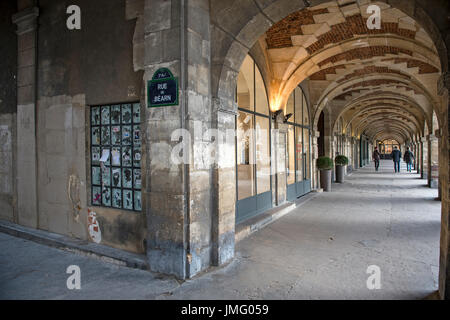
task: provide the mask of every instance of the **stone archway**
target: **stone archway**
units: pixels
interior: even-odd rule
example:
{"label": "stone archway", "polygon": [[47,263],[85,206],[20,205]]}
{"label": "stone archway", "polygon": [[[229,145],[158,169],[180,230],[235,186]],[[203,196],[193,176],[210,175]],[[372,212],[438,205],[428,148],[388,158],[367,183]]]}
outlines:
{"label": "stone archway", "polygon": [[[212,95],[214,99],[214,121],[218,127],[232,126],[229,115],[235,113],[237,108],[234,102],[234,90],[240,66],[247,53],[266,31],[276,23],[289,15],[302,10],[309,2],[299,1],[279,0],[277,1],[231,2],[226,4],[219,1],[212,1],[211,8],[212,33],[211,50],[212,54],[211,69],[211,77]],[[439,175],[442,181],[443,198],[442,209],[441,253],[440,270],[440,292],[442,297],[448,298],[450,294],[449,256],[448,193],[448,128],[448,118],[447,120],[449,79],[448,72],[448,54],[444,40],[443,27],[435,25],[434,21],[439,21],[436,16],[440,13],[428,14],[421,1],[403,1],[387,1],[388,5],[401,11],[424,28],[435,46],[439,60],[441,73],[443,74],[439,83],[439,98],[432,104],[442,125],[438,131],[441,143],[439,149],[440,162],[446,165],[439,167]],[[311,1],[311,7],[321,10],[331,1]],[[313,131],[317,131],[318,116],[322,112],[324,105],[321,109],[317,109],[313,120],[315,125]],[[219,185],[222,176],[226,182],[225,174],[218,169],[217,174]],[[225,196],[218,190],[216,195],[219,199]],[[274,99],[273,104],[281,104],[284,102]],[[439,6],[442,2],[434,0],[435,6]],[[290,87],[286,86],[285,92],[289,91]],[[387,2],[378,2],[385,5]],[[398,85],[402,86],[401,81]]]}

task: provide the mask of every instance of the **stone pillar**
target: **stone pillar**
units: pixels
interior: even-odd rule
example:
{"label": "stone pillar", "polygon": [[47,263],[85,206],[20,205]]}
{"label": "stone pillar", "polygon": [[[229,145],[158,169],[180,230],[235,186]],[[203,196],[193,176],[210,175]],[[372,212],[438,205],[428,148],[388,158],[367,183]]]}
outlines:
{"label": "stone pillar", "polygon": [[212,254],[212,264],[219,266],[229,261],[234,258],[235,235],[236,183],[235,134],[235,121],[238,107],[232,100],[224,101],[215,97],[214,102],[212,126],[219,131],[219,133],[222,137],[220,143],[215,145],[218,161],[214,163],[213,172],[213,181],[212,186],[213,190],[212,211],[212,239],[213,243]]}
{"label": "stone pillar", "polygon": [[441,189],[442,209],[441,222],[440,245],[439,278],[439,292],[442,299],[450,300],[450,225],[449,212],[450,208],[449,201],[449,173],[450,169],[449,146],[449,133],[450,129],[449,114],[450,100],[449,96],[450,86],[450,73],[446,72],[440,77],[438,84],[438,92],[442,99],[442,111],[441,116],[444,121],[441,134],[441,142],[439,146],[441,155],[440,156],[440,170]]}
{"label": "stone pillar", "polygon": [[37,21],[39,14],[39,9],[36,7],[31,7],[19,12],[12,17],[13,22],[17,24],[18,46],[18,60],[17,103],[17,202],[18,212],[17,223],[26,226],[34,228],[38,227],[37,183],[36,126],[36,85],[37,63],[36,59],[37,45]]}
{"label": "stone pillar", "polygon": [[428,144],[428,165],[429,163],[428,172],[428,186],[431,188],[438,188],[439,172],[439,143],[438,139],[435,135],[431,134],[427,136]]}
{"label": "stone pillar", "polygon": [[318,149],[318,140],[320,136],[320,131],[311,130],[311,141],[312,145],[311,156],[311,170],[312,188],[314,189],[318,189],[319,187],[319,173],[317,169],[316,171],[316,161],[318,157],[319,150]]}
{"label": "stone pillar", "polygon": [[[225,129],[234,127],[235,106],[230,106],[226,100],[212,103],[210,81],[211,77],[210,42],[210,9],[208,0],[146,0],[144,18],[145,42],[145,72],[144,79],[146,83],[159,68],[168,68],[179,81],[179,105],[146,109],[146,182],[144,195],[146,203],[147,227],[147,254],[151,271],[172,274],[181,279],[190,278],[214,264],[223,264],[234,256],[234,214],[235,194],[234,151],[229,144],[214,148],[213,139],[207,131],[213,128]],[[219,159],[218,165],[213,163],[215,152],[233,159],[233,166],[228,165],[226,159]],[[175,156],[182,155],[183,161],[174,161],[173,154],[176,150]],[[172,135],[178,128],[185,130],[179,134]],[[184,148],[178,150],[181,140],[184,140]],[[180,138],[183,132],[188,134]]]}
{"label": "stone pillar", "polygon": [[414,142],[414,168],[419,175],[420,172],[420,148],[419,143],[416,139]]}
{"label": "stone pillar", "polygon": [[275,170],[276,203],[277,206],[281,205],[287,200],[286,165],[286,138],[288,131],[288,125],[283,123],[283,115],[279,114],[276,118],[274,122],[274,129],[271,136],[272,141],[271,144],[273,146],[272,151],[273,156],[271,160],[276,160],[272,164],[272,170]]}
{"label": "stone pillar", "polygon": [[422,149],[421,156],[421,179],[427,179],[428,181],[428,170],[429,166],[428,159],[428,142],[426,137],[422,137],[421,140],[421,151]]}

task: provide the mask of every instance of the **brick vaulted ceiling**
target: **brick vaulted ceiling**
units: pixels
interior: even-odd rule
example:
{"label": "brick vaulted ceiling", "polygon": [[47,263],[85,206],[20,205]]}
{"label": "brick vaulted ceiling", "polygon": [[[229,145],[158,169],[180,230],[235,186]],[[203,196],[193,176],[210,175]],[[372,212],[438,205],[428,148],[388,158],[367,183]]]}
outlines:
{"label": "brick vaulted ceiling", "polygon": [[[336,0],[295,12],[273,25],[259,41],[264,44],[271,73],[270,97],[278,109],[283,107],[289,95],[296,86],[305,79],[309,79],[311,111],[316,123],[320,113],[325,107],[331,108],[337,114],[333,120],[335,124],[341,118],[347,122],[345,127],[359,128],[371,133],[371,118],[382,122],[384,128],[396,128],[390,123],[395,119],[403,129],[403,137],[405,141],[423,129],[425,122],[430,126],[433,110],[437,104],[437,81],[440,74],[440,65],[436,49],[433,42],[423,27],[405,13],[384,3],[365,0]],[[367,12],[367,7],[374,4],[381,8],[381,28],[372,30],[367,27],[367,18],[372,14]],[[397,101],[392,100],[395,96],[402,97],[402,101],[407,105],[400,115],[396,106]],[[378,103],[384,117],[378,112],[363,113],[363,111],[369,104],[372,108]],[[360,131],[352,134],[359,135],[364,132]],[[366,103],[359,103],[362,99]]]}

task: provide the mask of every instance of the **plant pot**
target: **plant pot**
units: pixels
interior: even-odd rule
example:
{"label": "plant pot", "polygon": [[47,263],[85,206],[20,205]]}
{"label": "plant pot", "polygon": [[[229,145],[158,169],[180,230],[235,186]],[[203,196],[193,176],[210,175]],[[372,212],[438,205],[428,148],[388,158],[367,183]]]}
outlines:
{"label": "plant pot", "polygon": [[332,175],[332,170],[330,169],[326,170],[320,170],[320,184],[323,191],[327,192],[331,191]]}
{"label": "plant pot", "polygon": [[344,181],[345,170],[345,166],[341,165],[336,165],[336,182],[339,183],[343,183]]}

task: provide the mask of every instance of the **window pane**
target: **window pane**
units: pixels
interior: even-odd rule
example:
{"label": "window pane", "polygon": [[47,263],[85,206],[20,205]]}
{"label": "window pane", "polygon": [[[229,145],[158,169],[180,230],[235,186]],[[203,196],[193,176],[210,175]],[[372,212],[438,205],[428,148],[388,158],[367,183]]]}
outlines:
{"label": "window pane", "polygon": [[130,104],[126,104],[122,106],[122,123],[125,124],[131,124],[132,120],[132,113],[131,106]]}
{"label": "window pane", "polygon": [[100,108],[98,107],[96,107],[91,109],[91,119],[92,125],[100,125]]}
{"label": "window pane", "polygon": [[129,168],[124,168],[123,171],[123,187],[126,188],[132,188],[132,170]]}
{"label": "window pane", "polygon": [[95,185],[101,185],[101,168],[99,167],[92,167],[92,184]]}
{"label": "window pane", "polygon": [[122,193],[121,189],[113,189],[112,202],[112,206],[116,208],[122,208]]}
{"label": "window pane", "polygon": [[247,56],[244,61],[237,79],[237,103],[240,108],[246,109],[254,111],[254,65],[253,61],[251,57]]}
{"label": "window pane", "polygon": [[120,145],[121,143],[121,133],[120,126],[113,126],[112,129],[112,134],[111,141],[112,145]]}
{"label": "window pane", "polygon": [[121,110],[120,105],[113,105],[115,106],[111,106],[111,123],[114,124],[120,124],[121,120]]}
{"label": "window pane", "polygon": [[309,117],[307,104],[306,99],[304,95],[302,95],[303,103],[303,125],[305,126],[309,126]]}
{"label": "window pane", "polygon": [[92,133],[91,144],[94,145],[100,145],[100,127],[93,127],[92,129]]}
{"label": "window pane", "polygon": [[285,115],[292,114],[288,121],[293,122],[295,121],[294,116],[294,111],[295,113],[294,106],[294,92],[292,92],[292,93],[289,97],[286,106],[285,111]]}
{"label": "window pane", "polygon": [[134,170],[133,171],[133,187],[136,189],[141,189],[141,171],[140,169],[136,169]]}
{"label": "window pane", "polygon": [[269,115],[269,105],[266,91],[263,79],[256,65],[255,66],[255,78],[256,92],[255,96],[256,108],[256,112],[267,115]]}
{"label": "window pane", "polygon": [[133,210],[133,200],[132,191],[130,190],[123,190],[123,207],[124,209]]}
{"label": "window pane", "polygon": [[101,123],[102,125],[106,125],[110,124],[110,110],[109,106],[103,106],[101,109]]}
{"label": "window pane", "polygon": [[122,135],[123,145],[131,145],[132,143],[131,126],[123,126],[122,129]]}
{"label": "window pane", "polygon": [[94,165],[100,165],[100,161],[99,161],[101,156],[100,153],[100,147],[92,147],[92,153],[91,164]]}
{"label": "window pane", "polygon": [[135,210],[139,210],[138,211],[142,210],[141,193],[140,191],[134,191],[134,202]]}
{"label": "window pane", "polygon": [[133,166],[138,167],[142,166],[141,165],[141,148],[139,147],[133,149]]}
{"label": "window pane", "polygon": [[101,144],[104,145],[110,145],[111,141],[111,137],[110,128],[109,126],[102,126],[101,129]]}
{"label": "window pane", "polygon": [[269,119],[264,117],[256,116],[256,159],[257,181],[257,190],[258,194],[270,191],[270,157],[269,150],[270,146],[269,131]]}
{"label": "window pane", "polygon": [[121,169],[119,168],[113,168],[112,171],[112,186],[115,187],[121,187]]}
{"label": "window pane", "polygon": [[112,147],[111,157],[112,165],[115,166],[120,166],[121,164],[121,160],[120,162],[121,156],[120,158],[121,152],[121,148],[119,147],[114,147],[113,149]]}
{"label": "window pane", "polygon": [[101,205],[101,187],[94,186],[92,189],[92,204],[95,205]]}
{"label": "window pane", "polygon": [[310,178],[310,157],[309,138],[309,129],[303,129],[303,150],[305,169],[305,177],[308,181]]}
{"label": "window pane", "polygon": [[104,186],[111,186],[111,181],[110,168],[108,167],[106,167],[102,169],[102,182]]}
{"label": "window pane", "polygon": [[133,105],[133,122],[138,124],[139,122],[140,124],[140,105],[141,104],[137,103]]}
{"label": "window pane", "polygon": [[132,153],[131,147],[127,146],[122,148],[122,166],[129,167],[133,166],[132,165],[132,158],[131,151]]}
{"label": "window pane", "polygon": [[111,188],[104,188],[102,194],[102,204],[105,206],[111,206]]}
{"label": "window pane", "polygon": [[135,125],[133,128],[133,140],[134,146],[139,146],[141,143],[141,138],[140,126],[139,125]]}
{"label": "window pane", "polygon": [[238,181],[238,200],[244,199],[249,197],[255,195],[255,189],[254,191],[255,182],[253,165],[254,163],[253,119],[253,115],[243,112],[239,112],[237,119],[237,159]]}
{"label": "window pane", "polygon": [[287,142],[287,162],[288,166],[287,171],[287,184],[291,184],[295,183],[295,132],[294,127],[293,125],[289,125],[288,129]]}
{"label": "window pane", "polygon": [[302,92],[300,88],[298,87],[296,87],[294,91],[295,97],[295,123],[302,125]]}
{"label": "window pane", "polygon": [[302,181],[303,181],[303,159],[302,155],[303,149],[302,129],[298,127],[295,127],[295,131],[296,139],[295,137],[296,145],[297,165],[297,169],[296,174],[297,182]]}

